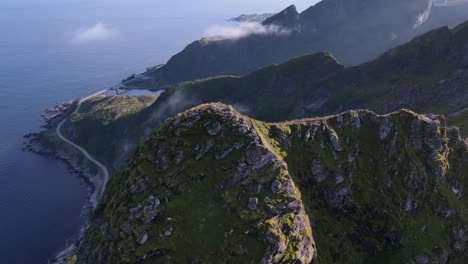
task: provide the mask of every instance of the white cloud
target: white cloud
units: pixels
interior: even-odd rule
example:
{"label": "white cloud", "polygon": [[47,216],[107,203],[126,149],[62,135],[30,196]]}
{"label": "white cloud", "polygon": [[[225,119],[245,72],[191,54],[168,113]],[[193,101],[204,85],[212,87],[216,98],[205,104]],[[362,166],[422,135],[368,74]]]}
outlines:
{"label": "white cloud", "polygon": [[102,23],[98,23],[91,27],[87,28],[83,28],[75,32],[72,37],[71,42],[76,45],[87,44],[87,43],[107,41],[115,38],[119,35],[119,31],[116,29],[108,26]]}
{"label": "white cloud", "polygon": [[253,34],[260,35],[280,35],[289,34],[291,30],[274,25],[265,26],[259,23],[242,23],[235,26],[224,26],[216,25],[209,27],[205,34],[209,40],[220,40],[231,39],[235,40],[243,38]]}

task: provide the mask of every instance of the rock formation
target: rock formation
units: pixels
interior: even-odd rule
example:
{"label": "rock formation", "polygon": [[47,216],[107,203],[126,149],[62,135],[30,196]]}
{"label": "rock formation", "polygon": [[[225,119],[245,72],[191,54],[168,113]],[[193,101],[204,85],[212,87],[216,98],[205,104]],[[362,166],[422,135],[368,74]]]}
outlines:
{"label": "rock formation", "polygon": [[352,111],[329,117],[293,121],[282,123],[262,123],[237,113],[232,107],[221,104],[209,104],[199,106],[167,120],[135,153],[120,174],[112,181],[101,206],[93,216],[93,223],[87,231],[78,254],[78,263],[157,263],[161,262],[220,263],[310,263],[315,260],[325,263],[399,262],[412,263],[460,263],[465,257],[468,244],[465,212],[466,204],[468,143],[460,138],[458,129],[447,127],[443,117],[419,115],[405,109],[388,115],[378,115],[369,111]]}

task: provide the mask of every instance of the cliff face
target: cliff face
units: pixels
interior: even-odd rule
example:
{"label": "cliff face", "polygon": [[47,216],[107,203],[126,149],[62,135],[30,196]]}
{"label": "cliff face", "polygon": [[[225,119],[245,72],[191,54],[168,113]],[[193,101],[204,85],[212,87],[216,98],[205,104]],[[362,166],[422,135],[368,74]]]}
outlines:
{"label": "cliff face", "polygon": [[352,111],[331,117],[272,125],[267,130],[270,138],[281,150],[289,171],[302,194],[311,220],[320,263],[449,263],[463,263],[467,243],[464,237],[466,231],[465,198],[463,194],[466,187],[466,175],[467,143],[460,138],[458,129],[446,127],[442,117],[418,115],[404,110],[392,114],[380,116],[368,111]]}
{"label": "cliff face", "polygon": [[[284,62],[293,57],[315,52],[324,51],[332,52],[341,62],[347,65],[360,63],[373,59],[388,49],[405,42],[422,32],[421,27],[430,16],[432,8],[432,0],[392,1],[379,0],[375,1],[354,0],[350,1],[338,0],[325,0],[310,8],[302,13],[298,13],[294,5],[261,23],[270,34],[258,34],[254,33],[241,39],[233,39],[215,40],[203,39],[192,43],[181,52],[172,57],[164,67],[148,71],[139,78],[127,83],[127,87],[151,87],[156,88],[184,81],[222,75],[244,75],[266,65]],[[425,26],[424,31],[445,25],[443,20],[431,20],[431,26]]]}
{"label": "cliff face", "polygon": [[273,25],[290,28],[296,28],[296,26],[299,26],[300,22],[300,15],[297,10],[295,6],[296,5],[292,5],[290,6],[279,13],[273,16],[266,20],[261,24],[266,25]]}
{"label": "cliff face", "polygon": [[112,181],[102,204],[93,217],[93,222],[86,234],[79,251],[78,258],[80,263],[246,263],[309,263],[315,259],[323,263],[403,262],[428,263],[462,263],[468,244],[468,234],[465,190],[467,186],[467,143],[459,137],[457,128],[446,128],[443,117],[418,115],[406,110],[383,116],[367,111],[353,111],[330,117],[273,124],[264,123],[247,118],[226,105],[212,104],[197,107],[168,120],[136,151],[123,171]]}

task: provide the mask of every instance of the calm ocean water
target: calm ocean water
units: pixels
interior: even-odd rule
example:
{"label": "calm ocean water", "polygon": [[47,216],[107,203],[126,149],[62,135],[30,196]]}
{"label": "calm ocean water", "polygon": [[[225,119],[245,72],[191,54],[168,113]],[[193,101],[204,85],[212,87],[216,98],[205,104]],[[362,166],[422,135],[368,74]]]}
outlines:
{"label": "calm ocean water", "polygon": [[39,129],[41,110],[58,103],[86,95],[114,84],[133,73],[142,72],[147,66],[164,62],[191,41],[202,36],[209,25],[222,22],[226,17],[180,17],[158,7],[157,1],[146,1],[144,6],[137,6],[136,1],[126,1],[111,7],[112,1],[50,1],[8,1],[0,5],[0,189],[0,263],[16,264],[29,263],[44,263],[64,245],[65,241],[77,234],[84,220],[80,216],[81,208],[86,200],[87,188],[83,181],[69,174],[66,167],[59,162],[21,151],[23,135]]}

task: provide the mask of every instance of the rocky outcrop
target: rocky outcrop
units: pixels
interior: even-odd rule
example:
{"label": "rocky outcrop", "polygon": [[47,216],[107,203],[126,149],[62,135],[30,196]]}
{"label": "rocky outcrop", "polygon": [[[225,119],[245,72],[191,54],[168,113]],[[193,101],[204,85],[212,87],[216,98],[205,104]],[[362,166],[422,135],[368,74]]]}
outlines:
{"label": "rocky outcrop", "polygon": [[129,263],[152,261],[164,261],[175,263],[183,259],[209,263],[310,263],[315,260],[325,263],[371,262],[384,256],[388,261],[411,263],[456,263],[464,259],[468,243],[465,216],[468,145],[455,128],[448,128],[443,117],[420,115],[405,109],[388,115],[378,115],[370,111],[352,111],[333,116],[272,124],[252,120],[239,114],[231,107],[219,103],[199,106],[166,121],[137,151],[121,174],[112,181],[101,207],[95,214],[78,254],[78,263]]}
{"label": "rocky outcrop", "polygon": [[[101,209],[96,214],[96,218],[80,248],[79,263],[114,263],[135,262],[152,259],[162,259],[175,261],[189,258],[195,261],[226,263],[256,260],[260,263],[311,263],[316,253],[309,220],[301,200],[300,194],[287,170],[287,166],[256,130],[251,120],[237,113],[229,106],[214,104],[200,106],[166,121],[134,155],[125,171],[112,182]],[[201,251],[196,237],[207,242],[207,251]]]}
{"label": "rocky outcrop", "polygon": [[55,127],[58,123],[68,116],[75,110],[76,106],[76,102],[70,101],[69,101],[50,108],[46,109],[41,117],[43,118],[44,124],[42,127],[47,128],[51,128]]}
{"label": "rocky outcrop", "polygon": [[[457,263],[465,258],[462,249],[466,247],[463,232],[464,218],[461,213],[465,205],[458,203],[466,200],[462,193],[467,186],[461,188],[460,180],[467,177],[467,141],[460,138],[458,129],[446,127],[443,116],[419,115],[407,110],[403,110],[387,115],[378,115],[369,111],[353,111],[325,118],[290,122],[272,127],[270,132],[280,128],[283,132],[269,133],[271,140],[278,143],[284,154],[284,159],[292,176],[302,193],[308,193],[303,197],[308,212],[315,212],[310,216],[318,249],[319,261],[327,263],[348,263],[350,259],[369,260],[377,259],[384,254],[389,261],[424,263]],[[427,244],[428,237],[437,237],[436,241]],[[443,231],[437,228],[446,224]],[[410,252],[405,251],[409,247],[414,249]]]}
{"label": "rocky outcrop", "polygon": [[299,24],[300,19],[300,15],[297,10],[295,5],[290,6],[279,13],[269,18],[262,23],[265,25],[274,25],[293,29],[294,28]]}

